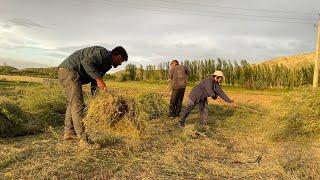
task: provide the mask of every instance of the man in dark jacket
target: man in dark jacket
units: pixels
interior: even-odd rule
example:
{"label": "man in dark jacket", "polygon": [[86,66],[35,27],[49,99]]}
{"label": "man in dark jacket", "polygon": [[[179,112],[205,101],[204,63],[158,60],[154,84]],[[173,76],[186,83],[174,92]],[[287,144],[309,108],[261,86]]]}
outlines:
{"label": "man in dark jacket", "polygon": [[181,116],[180,115],[183,99],[186,86],[186,79],[190,72],[188,68],[182,65],[179,65],[179,63],[177,60],[173,60],[170,65],[171,65],[171,68],[168,74],[168,75],[171,85],[172,92],[170,101],[169,114],[169,118],[173,118]]}
{"label": "man in dark jacket", "polygon": [[199,105],[200,115],[200,124],[205,125],[207,125],[208,113],[208,97],[212,97],[215,100],[218,96],[224,100],[225,102],[230,103],[231,106],[237,106],[224,92],[221,88],[220,83],[223,80],[224,76],[222,72],[220,71],[215,71],[211,76],[207,78],[202,81],[196,86],[193,88],[189,96],[188,103],[183,113],[179,122],[180,127],[181,126],[185,126],[185,120],[186,118],[192,110],[197,104]]}
{"label": "man in dark jacket", "polygon": [[123,47],[119,46],[115,48],[111,51],[109,51],[103,47],[97,46],[93,46],[82,49],[75,52],[65,59],[58,67],[58,76],[61,83],[65,90],[68,102],[65,118],[64,138],[67,140],[71,139],[75,132],[79,140],[79,146],[85,146],[89,145],[87,136],[84,130],[84,126],[82,122],[83,115],[84,103],[82,91],[82,85],[85,84],[91,83],[91,90],[99,89],[106,91],[106,85],[102,78],[108,70],[109,71],[112,67],[116,68],[117,66],[122,64],[122,62],[127,61],[128,57],[127,53]]}

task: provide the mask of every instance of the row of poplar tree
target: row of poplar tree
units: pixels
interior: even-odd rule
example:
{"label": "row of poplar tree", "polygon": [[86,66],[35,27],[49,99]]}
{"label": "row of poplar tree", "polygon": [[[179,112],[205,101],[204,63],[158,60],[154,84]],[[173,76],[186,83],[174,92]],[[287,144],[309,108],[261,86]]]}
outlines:
{"label": "row of poplar tree", "polygon": [[[224,73],[225,77],[224,83],[228,85],[237,86],[250,86],[256,84],[263,87],[292,88],[308,85],[312,85],[313,79],[314,66],[312,64],[308,67],[301,67],[294,69],[290,69],[282,65],[275,65],[271,66],[264,64],[249,64],[246,60],[242,60],[238,63],[237,61],[228,61],[218,58],[219,59],[197,60],[191,60],[193,61],[186,60],[180,63],[190,69],[190,74],[188,77],[188,82],[194,83],[198,82],[207,77],[216,70],[220,70]],[[157,65],[148,65],[144,67],[141,65],[138,67],[133,64],[126,65],[126,75],[127,80],[137,80],[141,81],[160,80],[168,80],[168,71],[170,70],[170,66],[169,62],[164,62]]]}

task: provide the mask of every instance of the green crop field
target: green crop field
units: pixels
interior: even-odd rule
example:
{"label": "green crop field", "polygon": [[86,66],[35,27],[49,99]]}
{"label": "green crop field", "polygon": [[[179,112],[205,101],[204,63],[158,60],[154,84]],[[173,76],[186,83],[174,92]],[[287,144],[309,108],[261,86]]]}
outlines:
{"label": "green crop field", "polygon": [[[220,100],[209,100],[209,126],[202,126],[198,124],[199,115],[198,108],[194,109],[187,119],[187,126],[183,128],[178,126],[178,119],[171,120],[163,113],[159,117],[151,119],[140,118],[139,121],[132,121],[134,126],[120,128],[121,123],[114,127],[101,148],[85,149],[78,148],[77,141],[63,141],[63,121],[66,102],[62,87],[58,84],[38,84],[7,82],[0,82],[0,128],[1,132],[0,147],[0,179],[233,179],[320,179],[320,111],[319,90],[312,90],[308,88],[300,88],[292,91],[273,89],[257,91],[249,90],[243,88],[223,86],[224,91],[240,106],[232,107]],[[162,98],[162,104],[152,104],[166,113],[170,97],[170,91],[165,91],[168,83],[126,82],[113,82],[106,82],[108,88],[137,103],[154,103],[149,100],[131,99],[145,93],[155,93],[161,96],[151,94],[150,97]],[[85,100],[88,104],[97,102],[88,94],[89,86],[85,86]],[[186,90],[185,103],[192,87],[189,85]],[[104,96],[98,96],[102,102]]]}

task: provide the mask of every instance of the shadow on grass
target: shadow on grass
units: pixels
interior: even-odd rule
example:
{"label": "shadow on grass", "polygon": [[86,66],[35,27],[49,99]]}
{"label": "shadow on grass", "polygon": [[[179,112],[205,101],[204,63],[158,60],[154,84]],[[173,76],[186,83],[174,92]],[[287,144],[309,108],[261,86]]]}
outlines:
{"label": "shadow on grass", "polygon": [[[217,120],[222,121],[223,121],[229,117],[233,116],[236,111],[235,108],[227,106],[223,106],[215,105],[210,104],[209,106],[208,104],[208,125],[211,126],[215,126]],[[196,106],[190,113],[186,120],[190,122],[191,123],[198,123],[199,125],[200,119],[200,111],[198,106]]]}

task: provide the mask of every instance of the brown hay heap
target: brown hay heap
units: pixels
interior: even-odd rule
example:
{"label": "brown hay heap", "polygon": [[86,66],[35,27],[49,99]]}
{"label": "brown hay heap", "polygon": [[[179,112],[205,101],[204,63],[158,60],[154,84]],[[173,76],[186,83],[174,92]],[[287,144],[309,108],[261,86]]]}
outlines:
{"label": "brown hay heap", "polygon": [[134,96],[128,92],[118,93],[114,91],[100,93],[90,100],[84,120],[86,131],[90,137],[92,139],[98,143],[103,144],[108,144],[120,141],[124,141],[131,146],[138,142],[141,133],[146,125],[148,120],[159,117],[164,114],[167,106],[161,96],[161,95],[154,93],[146,93]]}

